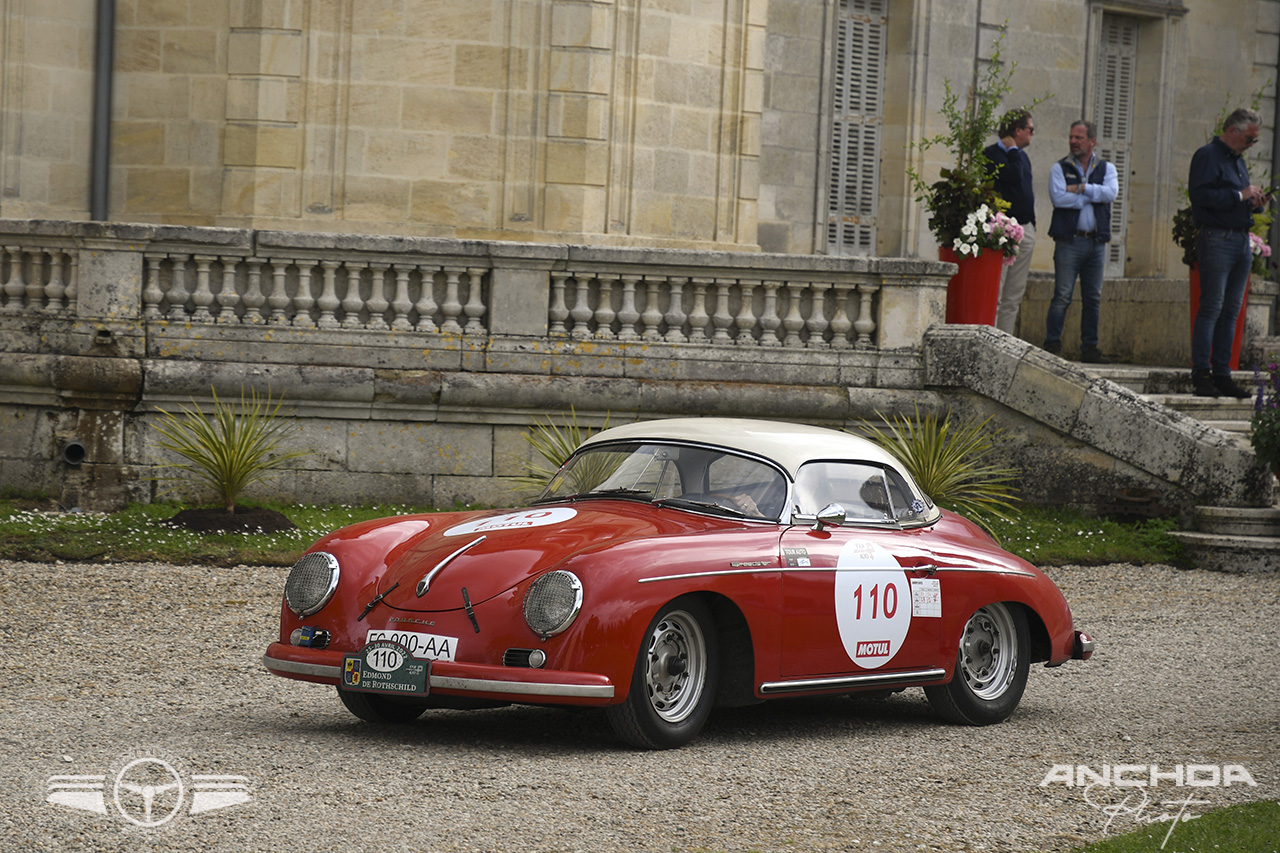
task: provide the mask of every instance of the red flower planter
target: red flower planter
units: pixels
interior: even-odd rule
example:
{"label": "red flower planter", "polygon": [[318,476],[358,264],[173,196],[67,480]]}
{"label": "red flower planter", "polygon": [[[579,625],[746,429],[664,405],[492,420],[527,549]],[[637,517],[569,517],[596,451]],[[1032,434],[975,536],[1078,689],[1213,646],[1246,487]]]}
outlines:
{"label": "red flower planter", "polygon": [[998,301],[1004,254],[993,250],[984,250],[976,257],[959,255],[949,247],[939,247],[940,260],[956,264],[959,268],[948,284],[945,319],[947,323],[994,325]]}

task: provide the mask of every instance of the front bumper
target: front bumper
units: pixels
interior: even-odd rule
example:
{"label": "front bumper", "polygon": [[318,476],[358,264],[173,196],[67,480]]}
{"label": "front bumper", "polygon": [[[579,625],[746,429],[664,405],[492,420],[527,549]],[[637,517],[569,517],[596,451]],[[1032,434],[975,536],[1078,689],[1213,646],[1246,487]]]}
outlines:
{"label": "front bumper", "polygon": [[1089,659],[1093,653],[1095,648],[1095,641],[1086,633],[1075,629],[1072,654],[1072,659],[1085,661]]}
{"label": "front bumper", "polygon": [[[584,705],[606,705],[612,703],[616,689],[608,677],[593,673],[537,669],[445,661],[432,661],[429,684],[431,692],[512,702]],[[334,685],[340,684],[344,652],[337,650],[322,650],[296,647],[277,642],[270,645],[262,660],[265,667],[274,675]]]}

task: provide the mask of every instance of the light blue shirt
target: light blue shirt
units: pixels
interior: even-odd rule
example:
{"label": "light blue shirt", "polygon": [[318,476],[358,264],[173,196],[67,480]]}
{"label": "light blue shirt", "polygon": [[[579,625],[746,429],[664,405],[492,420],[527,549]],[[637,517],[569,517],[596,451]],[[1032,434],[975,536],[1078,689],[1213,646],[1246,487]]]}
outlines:
{"label": "light blue shirt", "polygon": [[1087,165],[1075,160],[1077,167],[1085,177],[1084,189],[1083,193],[1067,192],[1066,181],[1061,165],[1057,163],[1050,169],[1049,178],[1050,196],[1054,207],[1077,209],[1080,210],[1076,228],[1080,231],[1095,231],[1097,227],[1096,219],[1092,205],[1096,203],[1108,204],[1114,201],[1118,193],[1118,176],[1112,163],[1105,162],[1106,170],[1101,184],[1089,183],[1089,175],[1100,159],[1095,151]]}

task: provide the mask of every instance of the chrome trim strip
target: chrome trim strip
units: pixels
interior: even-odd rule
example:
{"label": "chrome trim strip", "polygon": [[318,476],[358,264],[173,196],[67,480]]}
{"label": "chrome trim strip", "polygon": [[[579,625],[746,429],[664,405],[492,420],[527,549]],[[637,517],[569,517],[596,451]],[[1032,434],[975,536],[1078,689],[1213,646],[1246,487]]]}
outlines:
{"label": "chrome trim strip", "polygon": [[770,694],[819,690],[825,690],[904,683],[917,683],[923,681],[936,681],[945,677],[945,669],[933,668],[919,671],[874,674],[761,683],[759,690],[763,694]]}
{"label": "chrome trim strip", "polygon": [[275,672],[286,672],[311,676],[332,678],[336,680],[341,677],[341,667],[337,666],[299,662],[278,659],[263,655],[262,664],[269,670]]}
{"label": "chrome trim strip", "polygon": [[461,547],[444,558],[419,581],[416,587],[416,594],[418,598],[423,597],[428,591],[431,582],[448,564],[471,548],[486,540],[486,535],[481,535],[480,537]]}
{"label": "chrome trim strip", "polygon": [[[785,573],[802,573],[848,571],[867,571],[884,570],[880,567],[864,569],[856,567],[803,567],[769,566],[722,570],[714,570],[665,575],[639,579],[638,583],[646,583],[704,577],[729,576],[733,575],[780,572]],[[1035,577],[1032,573],[1019,569],[992,567],[940,567],[932,565],[898,567],[903,571],[921,571],[933,574],[948,572],[966,572],[987,573]]]}
{"label": "chrome trim strip", "polygon": [[[613,698],[615,691],[614,685],[576,685],[506,681],[432,675],[430,679],[431,688],[465,690],[480,692],[536,696],[590,698]],[[262,661],[267,669],[274,672],[285,672],[318,677],[326,677],[338,680],[341,676],[341,667],[283,660],[264,655]]]}
{"label": "chrome trim strip", "polygon": [[549,696],[591,698],[612,698],[614,694],[614,685],[576,685],[486,680],[481,679],[431,675],[431,688],[465,690],[490,693],[501,693],[534,696]]}

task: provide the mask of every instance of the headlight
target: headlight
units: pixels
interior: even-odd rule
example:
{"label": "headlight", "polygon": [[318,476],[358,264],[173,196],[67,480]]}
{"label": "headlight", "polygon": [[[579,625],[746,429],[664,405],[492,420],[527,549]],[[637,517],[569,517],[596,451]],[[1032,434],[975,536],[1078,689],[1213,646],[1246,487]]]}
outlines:
{"label": "headlight", "polygon": [[561,570],[548,573],[538,578],[530,586],[523,601],[523,614],[530,629],[544,639],[562,632],[568,628],[581,609],[583,596],[581,581],[570,572]]}
{"label": "headlight", "polygon": [[292,611],[303,618],[313,614],[326,605],[333,595],[339,580],[339,564],[336,557],[326,552],[315,552],[303,555],[294,565],[287,580],[284,593],[286,602]]}

